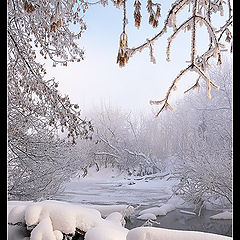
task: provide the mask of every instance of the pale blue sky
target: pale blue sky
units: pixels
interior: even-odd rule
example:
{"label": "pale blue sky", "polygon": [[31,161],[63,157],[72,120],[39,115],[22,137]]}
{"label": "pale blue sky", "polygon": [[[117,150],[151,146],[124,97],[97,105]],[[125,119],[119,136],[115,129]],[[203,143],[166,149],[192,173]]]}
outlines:
{"label": "pale blue sky", "polygon": [[[116,9],[110,1],[108,6],[95,5],[89,8],[85,16],[85,20],[87,24],[87,29],[80,40],[79,45],[85,49],[85,60],[79,63],[72,63],[65,67],[58,66],[54,68],[48,66],[47,69],[49,78],[54,76],[59,83],[59,89],[61,93],[69,95],[73,103],[78,103],[83,112],[100,103],[110,103],[128,111],[134,112],[139,110],[149,112],[152,108],[156,113],[159,109],[159,106],[151,106],[148,100],[159,100],[163,99],[170,85],[181,69],[187,66],[186,60],[190,60],[191,32],[181,33],[175,38],[172,45],[171,58],[170,62],[166,62],[166,56],[167,38],[172,33],[171,29],[161,38],[154,44],[154,55],[156,59],[156,64],[151,64],[148,49],[134,55],[126,66],[121,69],[116,63],[116,59],[119,46],[119,39],[122,29],[122,9]],[[170,6],[173,1],[160,1],[162,8],[161,12],[162,16],[159,21],[159,28],[153,29],[148,23],[148,16],[146,13],[145,5],[142,5],[142,24],[139,30],[134,26],[133,11],[131,8],[133,1],[128,1],[128,9],[127,16],[129,23],[126,28],[128,39],[129,47],[134,47],[155,35],[162,26],[168,12]],[[196,79],[196,74],[190,73],[185,75],[179,83],[178,89],[172,99],[182,96],[183,91],[192,85]],[[205,27],[198,31],[197,45],[198,55],[208,48],[208,37]],[[184,10],[179,17],[178,23],[181,23],[181,18],[186,16]]]}

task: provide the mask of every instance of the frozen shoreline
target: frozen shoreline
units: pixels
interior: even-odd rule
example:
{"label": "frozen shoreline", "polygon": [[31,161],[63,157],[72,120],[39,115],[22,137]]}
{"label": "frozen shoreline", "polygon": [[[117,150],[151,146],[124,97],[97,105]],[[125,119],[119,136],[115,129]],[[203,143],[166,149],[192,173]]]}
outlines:
{"label": "frozen shoreline", "polygon": [[[125,227],[112,230],[120,234],[116,239],[125,239],[127,232],[139,227],[139,235],[142,230],[141,226],[146,222],[149,216],[157,221],[149,222],[152,227],[158,229],[158,228],[173,229],[173,236],[178,230],[182,235],[182,230],[187,231],[193,231],[195,235],[197,231],[225,235],[227,240],[232,234],[232,220],[220,220],[210,219],[210,217],[223,211],[204,209],[201,216],[199,216],[185,213],[193,210],[191,205],[184,202],[180,197],[176,196],[172,197],[172,186],[178,182],[177,178],[172,178],[170,174],[161,173],[150,176],[140,177],[118,174],[111,169],[103,169],[103,171],[90,173],[86,178],[74,179],[70,182],[66,184],[66,188],[64,192],[55,197],[50,203],[51,207],[42,202],[36,203],[24,201],[9,201],[8,210],[9,211],[18,205],[32,205],[46,206],[47,212],[51,213],[55,206],[51,202],[59,203],[63,206],[68,206],[70,210],[66,211],[66,216],[63,214],[61,218],[66,217],[66,224],[69,222],[68,215],[68,211],[71,211],[71,206],[77,209],[80,207],[91,209],[98,212],[103,219],[107,218],[115,220],[116,214],[121,214],[128,217]],[[92,230],[88,234],[88,239],[97,239],[98,233],[104,231],[106,225],[103,221],[104,224]],[[147,234],[165,234],[165,231],[152,230]],[[109,224],[106,231],[111,231],[112,225]],[[44,224],[50,226],[49,220],[46,219]],[[224,217],[229,217],[229,213],[221,216]],[[72,231],[76,228],[72,225]],[[111,217],[112,213],[115,217]],[[160,222],[159,226],[156,222]],[[103,220],[99,219],[100,223]],[[56,234],[60,234],[58,231]]]}

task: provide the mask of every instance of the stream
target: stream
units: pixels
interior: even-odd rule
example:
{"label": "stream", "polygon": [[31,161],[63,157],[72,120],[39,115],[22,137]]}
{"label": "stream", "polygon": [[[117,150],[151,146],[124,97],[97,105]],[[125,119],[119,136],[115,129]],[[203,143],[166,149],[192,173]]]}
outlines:
{"label": "stream", "polygon": [[[220,213],[221,211],[203,209],[201,215],[201,216],[192,215],[180,212],[182,211],[179,210],[183,210],[192,212],[192,209],[186,208],[180,208],[182,209],[177,209],[168,213],[167,215],[163,216],[158,216],[156,220],[152,224],[153,227],[160,227],[170,229],[182,230],[197,231],[213,233],[232,237],[232,220],[218,220],[210,219],[209,217],[216,214]],[[130,229],[142,226],[146,221],[138,219],[136,215],[130,217],[130,218],[126,223],[125,228]],[[140,209],[140,211],[144,209]]]}
{"label": "stream", "polygon": [[[136,208],[134,213],[127,219],[125,227],[130,229],[142,226],[146,224],[146,220],[137,219],[139,212],[145,209],[161,205],[167,202],[172,193],[172,187],[178,180],[165,175],[158,175],[151,178],[124,178],[110,177],[108,172],[98,179],[84,179],[80,181],[73,181],[68,183],[64,192],[55,196],[53,200],[65,201],[75,204],[112,205],[129,204]],[[201,216],[193,215],[181,212],[181,210],[192,212],[193,208],[187,208],[183,206],[172,211],[163,216],[157,216],[157,219],[149,226],[180,230],[197,231],[213,233],[232,237],[232,220],[216,220],[210,219],[210,216],[220,213],[222,210],[214,210],[202,209]],[[72,240],[82,240],[83,238],[79,236]],[[21,228],[15,230],[24,235]],[[14,240],[16,239],[9,236],[8,240]]]}

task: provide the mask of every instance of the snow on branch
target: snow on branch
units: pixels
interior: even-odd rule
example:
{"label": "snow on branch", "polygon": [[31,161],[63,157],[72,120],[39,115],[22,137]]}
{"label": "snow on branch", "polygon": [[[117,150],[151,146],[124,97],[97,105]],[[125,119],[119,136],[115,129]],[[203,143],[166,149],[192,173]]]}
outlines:
{"label": "snow on branch", "polygon": [[[163,104],[162,108],[160,110],[156,115],[157,117],[165,108],[173,109],[168,101],[172,91],[176,89],[176,83],[182,76],[184,74],[189,71],[194,71],[207,82],[207,95],[210,99],[211,97],[210,91],[212,86],[213,87],[218,90],[220,88],[210,80],[205,73],[208,66],[208,60],[213,57],[217,57],[217,63],[218,65],[222,63],[221,56],[221,51],[224,51],[225,45],[219,42],[224,34],[226,35],[225,42],[231,43],[230,52],[232,52],[232,32],[231,28],[233,23],[232,16],[232,9],[230,0],[226,2],[216,0],[212,1],[196,0],[178,0],[173,3],[164,22],[163,26],[154,37],[145,40],[147,41],[136,47],[129,48],[127,44],[123,45],[120,40],[120,51],[124,57],[124,61],[119,61],[119,54],[117,63],[122,67],[126,65],[130,57],[132,57],[135,53],[148,47],[150,51],[150,61],[156,64],[156,60],[153,54],[153,45],[165,32],[166,34],[168,28],[173,28],[173,34],[168,39],[168,43],[166,53],[166,60],[170,62],[170,50],[172,42],[182,30],[191,30],[191,58],[190,65],[180,72],[178,76],[174,80],[168,91],[166,96],[163,100],[157,101],[150,101],[150,104],[158,105]],[[196,30],[199,24],[200,27],[204,26],[207,28],[209,40],[209,49],[204,52],[201,56],[197,56],[196,41]],[[222,17],[225,9],[228,9],[228,18],[218,31],[214,26],[211,20],[211,15],[219,12]],[[177,16],[184,8],[189,7],[189,12],[192,5],[192,11],[191,16],[187,19],[179,26],[177,26]],[[139,0],[134,3],[135,9],[135,23],[136,27],[140,28],[141,16],[140,14],[141,4]],[[199,77],[197,81],[192,87],[185,91],[185,93],[195,88],[200,89]],[[151,1],[148,1],[147,8],[150,14],[151,6]],[[149,19],[154,28],[154,19]]]}
{"label": "snow on branch", "polygon": [[172,91],[176,90],[176,84],[184,74],[192,68],[192,65],[189,65],[189,66],[180,72],[179,74],[174,80],[168,91],[166,96],[163,100],[159,101],[154,101],[150,100],[150,104],[154,104],[156,105],[164,103],[163,104],[163,105],[159,112],[156,115],[156,117],[158,117],[162,111],[168,108],[171,108],[169,109],[173,110],[173,108],[169,103],[168,101],[170,96],[172,92]]}

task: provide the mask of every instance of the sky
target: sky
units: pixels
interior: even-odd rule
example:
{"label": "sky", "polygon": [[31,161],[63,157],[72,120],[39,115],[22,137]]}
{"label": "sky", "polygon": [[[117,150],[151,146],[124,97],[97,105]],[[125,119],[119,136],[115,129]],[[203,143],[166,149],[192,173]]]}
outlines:
{"label": "sky", "polygon": [[[172,34],[171,28],[158,40],[154,43],[154,55],[156,59],[156,64],[151,63],[148,49],[139,52],[129,59],[128,64],[124,67],[120,68],[116,62],[119,45],[119,39],[122,29],[122,20],[123,14],[122,9],[116,9],[109,0],[109,4],[105,8],[101,5],[92,5],[87,11],[84,19],[87,24],[87,29],[82,36],[78,43],[85,51],[85,58],[82,62],[71,63],[66,67],[62,66],[52,67],[52,63],[46,63],[47,73],[47,77],[54,78],[59,84],[59,90],[63,95],[68,94],[73,103],[78,103],[83,112],[102,104],[108,104],[119,107],[129,112],[152,112],[157,113],[160,107],[149,105],[149,100],[160,100],[164,98],[173,80],[183,68],[187,66],[186,60],[190,60],[191,36],[191,31],[179,33],[172,43],[171,59],[170,63],[166,61],[167,38]],[[128,43],[129,47],[134,47],[146,41],[147,38],[152,38],[162,27],[170,6],[173,1],[170,0],[166,1],[161,1],[161,16],[158,28],[154,29],[148,24],[148,16],[145,5],[142,0],[142,23],[139,30],[134,26],[133,9],[133,1],[127,1],[127,13],[128,23],[126,27],[126,32],[128,35]],[[194,84],[197,77],[196,73],[187,73],[178,84],[178,90],[174,94],[169,102],[171,103],[183,96],[183,92]],[[202,27],[197,32],[197,54],[200,54],[208,48],[208,36],[206,28]],[[188,8],[179,15],[177,21],[179,25],[186,16]],[[218,22],[219,15],[216,19]]]}

